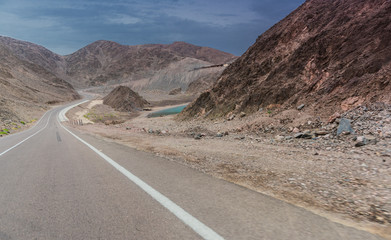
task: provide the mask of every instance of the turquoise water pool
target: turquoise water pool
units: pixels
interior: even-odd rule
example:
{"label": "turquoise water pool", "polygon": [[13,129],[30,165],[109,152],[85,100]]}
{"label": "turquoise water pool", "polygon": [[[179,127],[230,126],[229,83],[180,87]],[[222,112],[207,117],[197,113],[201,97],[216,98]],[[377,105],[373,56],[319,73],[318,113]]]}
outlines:
{"label": "turquoise water pool", "polygon": [[154,117],[158,117],[163,116],[177,114],[181,112],[187,105],[182,105],[180,106],[174,107],[151,113],[146,116],[149,118]]}

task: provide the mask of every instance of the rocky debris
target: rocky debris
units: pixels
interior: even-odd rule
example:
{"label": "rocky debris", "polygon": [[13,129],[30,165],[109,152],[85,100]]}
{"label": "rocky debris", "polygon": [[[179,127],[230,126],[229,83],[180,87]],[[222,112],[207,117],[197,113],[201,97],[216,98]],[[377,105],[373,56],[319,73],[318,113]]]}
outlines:
{"label": "rocky debris", "polygon": [[181,93],[182,92],[182,88],[179,87],[179,88],[172,89],[169,93],[169,95],[177,95]]}
{"label": "rocky debris", "polygon": [[[120,124],[124,122],[124,120],[120,120],[114,119],[112,120],[105,120],[104,123],[106,125],[115,125]],[[131,129],[126,129],[129,130]]]}
{"label": "rocky debris", "polygon": [[337,112],[335,113],[328,118],[328,123],[333,123],[336,119],[341,117],[341,115]]}
{"label": "rocky debris", "polygon": [[321,130],[316,130],[315,129],[314,134],[317,138],[317,136],[323,136],[328,134],[330,133],[326,130],[319,129]]}
{"label": "rocky debris", "polygon": [[[391,191],[388,187],[391,174],[391,139],[378,133],[378,129],[385,133],[388,126],[388,105],[379,106],[360,106],[341,114],[333,123],[318,121],[316,117],[305,118],[301,121],[289,121],[288,117],[297,115],[285,115],[282,121],[277,121],[265,113],[248,114],[245,118],[237,117],[230,121],[223,119],[210,121],[203,119],[195,121],[175,121],[168,117],[157,119],[138,119],[137,124],[147,129],[165,129],[161,131],[153,130],[154,134],[139,133],[144,135],[127,134],[125,138],[133,138],[137,145],[141,136],[148,139],[148,149],[153,143],[154,151],[159,151],[167,146],[175,152],[175,161],[187,162],[180,159],[189,157],[188,165],[236,183],[275,193],[281,193],[284,199],[293,198],[295,202],[306,203],[313,206],[320,206],[324,210],[346,214],[355,219],[375,221],[388,226],[391,222]],[[341,134],[337,137],[337,130],[342,118],[348,119],[355,133],[347,135]],[[110,132],[114,137],[127,131]],[[356,142],[366,142],[362,147],[355,147]],[[257,125],[259,119],[264,119],[265,125]],[[164,130],[168,130],[170,137],[164,138]],[[298,132],[301,138],[293,138]],[[307,113],[300,111],[299,116]],[[292,111],[298,112],[294,106]],[[132,126],[138,126],[132,121]]]}
{"label": "rocky debris", "polygon": [[359,106],[344,113],[341,117],[352,119],[352,126],[358,134],[370,135],[377,136],[381,138],[391,138],[391,104],[379,103],[372,104],[368,104]]}
{"label": "rocky debris", "polygon": [[357,138],[356,136],[355,142],[356,140],[355,147],[359,147],[369,144],[373,144],[373,145],[377,143],[378,141],[379,140],[375,138],[377,137],[371,136],[358,136]]}
{"label": "rocky debris", "polygon": [[357,136],[355,147],[359,147],[363,146],[367,144],[367,139],[363,136],[359,136],[358,138]]}
{"label": "rocky debris", "polygon": [[194,139],[198,140],[202,138],[203,136],[203,135],[199,133],[195,133],[197,134],[194,134]]}
{"label": "rocky debris", "polygon": [[245,112],[241,112],[239,115],[240,118],[242,118],[246,116],[246,113]]}
{"label": "rocky debris", "polygon": [[157,129],[155,130],[151,128],[145,129],[144,127],[142,130],[147,133],[150,134],[161,135],[159,136],[166,135],[166,136],[170,135],[168,130],[163,130]]}
{"label": "rocky debris", "polygon": [[292,133],[298,133],[301,131],[296,127],[292,129]]}
{"label": "rocky debris", "polygon": [[351,121],[345,118],[341,118],[343,119],[340,119],[339,124],[337,130],[337,136],[342,135],[340,134],[345,134],[345,135],[349,134],[353,134],[355,133],[351,126]]}
{"label": "rocky debris", "polygon": [[229,114],[227,118],[227,121],[233,121],[231,120],[235,119],[236,115],[234,114]]}
{"label": "rocky debris", "polygon": [[285,137],[284,136],[276,135],[274,138],[275,140],[279,142],[285,140]]}
{"label": "rocky debris", "polygon": [[306,133],[300,132],[298,133],[297,133],[292,137],[297,138],[308,139],[312,139],[313,135],[308,132]]}
{"label": "rocky debris", "polygon": [[103,99],[103,104],[108,105],[115,109],[115,110],[120,111],[132,112],[134,111],[143,109],[146,105],[149,105],[149,103],[135,92],[130,89],[129,87],[123,86],[118,86],[113,90],[105,97]]}
{"label": "rocky debris", "polygon": [[297,109],[298,110],[302,110],[304,108],[305,104],[302,104],[298,106]]}

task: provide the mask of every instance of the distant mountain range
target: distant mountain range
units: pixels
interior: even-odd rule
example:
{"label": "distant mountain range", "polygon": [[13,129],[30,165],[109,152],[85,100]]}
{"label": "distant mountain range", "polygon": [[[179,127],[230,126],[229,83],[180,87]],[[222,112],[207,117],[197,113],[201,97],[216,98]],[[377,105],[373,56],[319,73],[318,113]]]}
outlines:
{"label": "distant mountain range", "polygon": [[190,83],[199,79],[204,79],[203,83],[191,88],[191,92],[199,92],[210,87],[225,67],[210,68],[193,71],[197,68],[230,62],[236,59],[234,55],[206,47],[201,47],[182,42],[176,42],[172,44],[153,44],[133,46],[127,46],[109,41],[97,41],[67,56],[58,55],[39,45],[6,37],[0,37],[0,101],[1,105],[0,112],[0,122],[11,119],[26,118],[30,110],[41,109],[50,104],[79,98],[73,87],[77,89],[98,86],[124,84],[137,91],[144,90],[158,90],[169,91],[175,88],[187,89]]}
{"label": "distant mountain range", "polygon": [[108,84],[126,83],[135,90],[156,89],[169,91],[173,88],[180,87],[185,90],[190,83],[200,77],[204,77],[217,71],[222,72],[223,68],[218,68],[195,71],[190,71],[195,68],[217,64],[227,63],[237,58],[234,55],[206,47],[201,47],[183,42],[176,42],[172,44],[152,44],[133,46],[128,46],[109,41],[97,41],[79,50],[72,54],[65,56],[58,55],[38,45],[13,39],[12,38],[0,37],[0,44],[6,47],[16,56],[21,59],[40,66],[60,78],[65,80],[70,83],[76,88],[83,88]]}
{"label": "distant mountain range", "polygon": [[213,88],[203,94],[185,110],[184,115],[190,117],[197,115],[202,116],[208,114],[208,117],[221,117],[233,112],[254,112],[271,105],[279,106],[283,109],[294,108],[299,105],[306,104],[305,110],[310,110],[320,116],[326,116],[335,112],[345,111],[359,104],[378,101],[391,102],[391,0],[335,0],[331,1],[317,0],[308,0],[300,7],[260,36],[252,46],[238,59],[225,70]]}

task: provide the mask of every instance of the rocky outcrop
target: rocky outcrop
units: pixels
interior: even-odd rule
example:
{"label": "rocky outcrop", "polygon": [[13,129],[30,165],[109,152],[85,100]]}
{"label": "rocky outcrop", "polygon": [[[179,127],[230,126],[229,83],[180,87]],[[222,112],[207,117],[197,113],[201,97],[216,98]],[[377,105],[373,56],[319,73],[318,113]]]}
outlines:
{"label": "rocky outcrop", "polygon": [[177,95],[181,93],[182,91],[182,89],[180,88],[174,88],[176,89],[172,89],[169,93],[169,95]]}
{"label": "rocky outcrop", "polygon": [[295,108],[303,103],[306,107],[301,111],[311,111],[315,114],[324,117],[329,116],[335,112],[345,111],[360,104],[379,101],[386,102],[391,102],[391,2],[387,0],[376,0],[372,1],[358,0],[335,0],[331,1],[315,0],[308,0],[300,7],[259,37],[253,45],[238,59],[225,70],[212,89],[203,93],[181,114],[185,117],[201,116],[216,117],[225,116],[230,113],[248,112],[254,112],[261,108],[271,105],[278,105],[282,108]]}
{"label": "rocky outcrop", "polygon": [[149,105],[149,103],[135,92],[130,89],[129,87],[123,86],[119,86],[110,92],[107,96],[103,98],[103,104],[111,106],[113,108],[118,111],[131,112],[138,110],[142,110],[145,106]]}

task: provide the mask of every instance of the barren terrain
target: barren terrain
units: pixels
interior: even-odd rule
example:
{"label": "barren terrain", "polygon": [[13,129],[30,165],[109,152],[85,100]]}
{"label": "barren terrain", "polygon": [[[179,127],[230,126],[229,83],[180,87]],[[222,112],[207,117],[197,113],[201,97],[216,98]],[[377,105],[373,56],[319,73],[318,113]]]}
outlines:
{"label": "barren terrain", "polygon": [[[337,123],[316,123],[316,119],[297,110],[286,111],[274,116],[265,111],[248,116],[237,116],[231,120],[223,119],[214,122],[209,120],[181,121],[172,116],[153,118],[145,117],[150,112],[143,112],[138,116],[130,116],[121,124],[114,124],[98,122],[94,124],[72,125],[80,130],[144,151],[152,152],[211,175],[310,209],[318,213],[340,222],[369,230],[390,238],[391,218],[391,190],[389,184],[391,180],[391,125],[389,116],[391,109],[388,105],[376,105],[366,108],[367,119],[357,120],[352,124],[356,131],[353,135],[346,133],[336,136]],[[72,118],[80,111],[98,111],[98,104],[88,110],[88,103],[69,111],[68,115]],[[357,141],[353,139],[364,134],[370,143],[356,148]],[[355,118],[364,109],[358,109],[345,113],[343,117]],[[308,139],[296,138],[298,129],[300,133],[313,134],[320,133]],[[281,119],[295,119],[288,124],[281,125]],[[382,127],[375,125],[381,121]],[[370,142],[375,138],[377,142]],[[112,112],[114,116],[120,115]]]}

